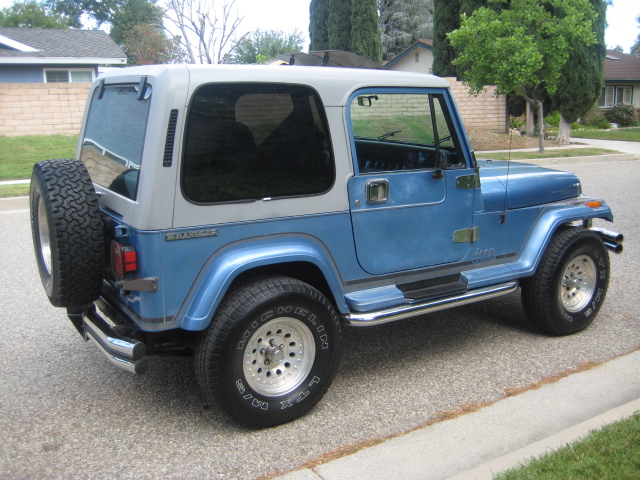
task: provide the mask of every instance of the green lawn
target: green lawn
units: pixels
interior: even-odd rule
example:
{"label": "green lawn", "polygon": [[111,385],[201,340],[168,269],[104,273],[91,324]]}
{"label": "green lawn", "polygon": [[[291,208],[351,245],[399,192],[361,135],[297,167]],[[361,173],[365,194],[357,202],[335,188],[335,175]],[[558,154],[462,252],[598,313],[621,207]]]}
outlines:
{"label": "green lawn", "polygon": [[25,196],[29,195],[30,184],[20,184],[16,185],[4,185],[0,186],[0,198],[12,197]]}
{"label": "green lawn", "polygon": [[599,430],[591,432],[588,436],[581,440],[550,453],[528,461],[520,467],[508,470],[494,476],[492,480],[546,480],[553,479],[598,480],[602,479],[621,480],[635,480],[640,478],[640,411],[627,419],[608,425]]}
{"label": "green lawn", "polygon": [[587,138],[611,140],[630,141],[640,142],[640,128],[631,128],[617,131],[600,130],[592,131],[573,130],[571,134],[572,138]]}
{"label": "green lawn", "polygon": [[489,153],[478,153],[478,159],[489,158],[495,160],[506,160],[510,158],[511,160],[522,159],[539,159],[565,157],[572,157],[591,156],[609,154],[617,154],[622,152],[607,149],[593,148],[578,148],[570,149],[565,148],[561,149],[545,149],[545,153],[533,152],[511,152],[509,156],[509,152]]}
{"label": "green lawn", "polygon": [[0,181],[30,178],[33,166],[38,161],[54,158],[74,158],[77,136],[51,135],[53,136],[32,136],[10,137],[0,137]]}

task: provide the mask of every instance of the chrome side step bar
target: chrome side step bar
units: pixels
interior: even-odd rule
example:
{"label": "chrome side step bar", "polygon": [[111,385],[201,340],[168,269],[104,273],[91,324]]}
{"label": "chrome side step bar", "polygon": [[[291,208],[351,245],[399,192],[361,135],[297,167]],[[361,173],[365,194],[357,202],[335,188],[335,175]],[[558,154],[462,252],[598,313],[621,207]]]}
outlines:
{"label": "chrome side step bar", "polygon": [[348,323],[354,326],[366,326],[377,325],[450,308],[469,304],[488,299],[495,298],[513,293],[517,289],[519,285],[517,281],[513,281],[496,285],[476,289],[452,296],[434,299],[423,302],[399,306],[373,312],[360,313],[358,312],[353,312],[345,316]]}
{"label": "chrome side step bar", "polygon": [[148,367],[148,361],[146,357],[146,348],[145,344],[117,333],[96,311],[95,307],[92,303],[90,307],[80,313],[72,313],[68,311],[68,315],[85,340],[91,340],[113,365],[135,374],[142,374],[146,372]]}

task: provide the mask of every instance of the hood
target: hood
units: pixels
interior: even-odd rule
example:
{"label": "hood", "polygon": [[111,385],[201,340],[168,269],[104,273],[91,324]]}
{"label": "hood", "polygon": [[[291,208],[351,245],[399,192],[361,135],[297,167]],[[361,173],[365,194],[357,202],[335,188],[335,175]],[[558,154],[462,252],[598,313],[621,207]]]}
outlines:
{"label": "hood", "polygon": [[575,174],[546,168],[531,164],[516,162],[482,160],[477,162],[480,169],[480,173],[485,211],[496,211],[501,210],[505,197],[505,188],[508,192],[507,199],[507,209],[515,209],[544,204],[575,197],[581,194],[581,187],[579,179]]}

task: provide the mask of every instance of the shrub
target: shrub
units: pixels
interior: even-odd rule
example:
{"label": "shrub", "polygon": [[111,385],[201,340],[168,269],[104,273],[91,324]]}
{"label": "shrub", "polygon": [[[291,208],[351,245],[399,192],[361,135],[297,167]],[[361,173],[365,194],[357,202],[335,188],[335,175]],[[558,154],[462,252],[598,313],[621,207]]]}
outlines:
{"label": "shrub", "polygon": [[619,126],[624,127],[634,125],[637,123],[637,117],[634,105],[617,104],[612,108],[605,113],[605,117],[609,122],[618,124]]}
{"label": "shrub", "polygon": [[545,123],[546,125],[554,127],[556,130],[559,126],[560,122],[560,114],[558,111],[554,111],[545,117]]}
{"label": "shrub", "polygon": [[610,128],[610,123],[604,116],[603,112],[599,109],[597,105],[594,106],[585,116],[581,118],[580,123],[587,127],[602,129],[606,129]]}
{"label": "shrub", "polygon": [[524,116],[520,116],[518,117],[511,117],[510,122],[510,127],[513,129],[520,130],[524,128],[526,122]]}

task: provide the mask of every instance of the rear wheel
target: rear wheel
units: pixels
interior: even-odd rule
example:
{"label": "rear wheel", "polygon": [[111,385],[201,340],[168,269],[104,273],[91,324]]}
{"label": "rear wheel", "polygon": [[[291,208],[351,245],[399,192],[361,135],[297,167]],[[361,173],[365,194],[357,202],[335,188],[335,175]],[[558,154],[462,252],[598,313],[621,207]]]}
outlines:
{"label": "rear wheel", "polygon": [[326,298],[311,286],[297,280],[286,277],[261,277],[240,285],[225,298],[209,328],[201,334],[196,346],[195,365],[197,378],[205,395],[238,422],[247,426],[261,428],[288,422],[302,415],[316,405],[332,383],[339,362],[341,326],[335,311]]}
{"label": "rear wheel", "polygon": [[71,159],[55,159],[37,163],[33,170],[30,192],[30,203],[32,234],[36,260],[44,289],[53,305],[59,307],[81,306],[90,303],[98,297],[101,289],[104,270],[103,226],[97,200],[91,180],[85,167],[80,161]]}
{"label": "rear wheel", "polygon": [[604,301],[608,287],[609,273],[609,258],[605,245],[597,233],[581,228],[572,228],[558,232],[551,241],[534,276],[522,282],[522,295],[523,305],[530,320],[542,330],[550,334],[563,335],[574,333],[586,328],[595,318]]}

